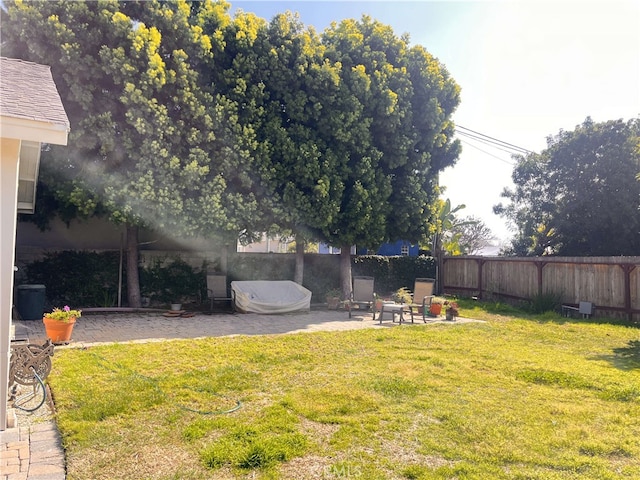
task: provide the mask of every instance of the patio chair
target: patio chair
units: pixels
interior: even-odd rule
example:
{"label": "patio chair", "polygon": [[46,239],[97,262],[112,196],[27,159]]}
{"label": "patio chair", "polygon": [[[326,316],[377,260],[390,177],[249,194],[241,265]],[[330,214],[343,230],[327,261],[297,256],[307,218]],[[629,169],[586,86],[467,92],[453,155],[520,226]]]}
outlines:
{"label": "patio chair", "polygon": [[211,274],[207,273],[207,293],[211,302],[210,307],[210,311],[213,311],[214,302],[223,302],[226,304],[231,302],[231,298],[228,293],[227,284],[227,279],[226,275],[216,274]]}
{"label": "patio chair", "polygon": [[374,277],[366,276],[354,276],[352,280],[352,288],[351,297],[346,304],[350,319],[352,316],[352,310],[355,305],[357,308],[365,307],[373,311],[373,318],[375,321],[375,304],[374,281]]}
{"label": "patio chair", "polygon": [[434,296],[433,292],[434,292],[435,279],[431,278],[416,278],[415,280],[412,298],[412,303],[408,306],[411,316],[412,324],[414,317],[414,309],[420,313],[420,309],[422,312],[422,320],[426,323],[428,313]]}

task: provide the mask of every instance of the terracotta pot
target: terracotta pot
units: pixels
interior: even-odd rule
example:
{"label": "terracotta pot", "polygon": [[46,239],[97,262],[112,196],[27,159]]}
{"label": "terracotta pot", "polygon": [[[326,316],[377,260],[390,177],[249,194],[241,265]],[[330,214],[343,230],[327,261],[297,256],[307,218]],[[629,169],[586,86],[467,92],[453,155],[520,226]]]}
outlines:
{"label": "terracotta pot", "polygon": [[439,316],[441,313],[442,308],[442,304],[438,303],[432,303],[429,308],[429,313],[434,316]]}
{"label": "terracotta pot", "polygon": [[64,322],[44,317],[43,320],[47,337],[55,344],[65,343],[69,343],[74,325],[76,321],[75,317],[70,318],[69,322]]}

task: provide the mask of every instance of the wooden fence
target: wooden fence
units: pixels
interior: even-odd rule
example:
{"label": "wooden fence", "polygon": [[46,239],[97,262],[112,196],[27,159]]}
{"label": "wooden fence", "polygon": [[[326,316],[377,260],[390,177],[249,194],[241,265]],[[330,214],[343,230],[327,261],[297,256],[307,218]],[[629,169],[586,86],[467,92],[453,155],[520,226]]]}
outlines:
{"label": "wooden fence", "polygon": [[481,298],[494,297],[502,297],[520,300],[529,300],[539,294],[552,293],[560,295],[563,303],[576,305],[581,301],[591,301],[596,307],[596,315],[628,318],[631,322],[640,322],[640,257],[489,257],[444,257],[441,276],[443,289],[447,293],[457,293]]}

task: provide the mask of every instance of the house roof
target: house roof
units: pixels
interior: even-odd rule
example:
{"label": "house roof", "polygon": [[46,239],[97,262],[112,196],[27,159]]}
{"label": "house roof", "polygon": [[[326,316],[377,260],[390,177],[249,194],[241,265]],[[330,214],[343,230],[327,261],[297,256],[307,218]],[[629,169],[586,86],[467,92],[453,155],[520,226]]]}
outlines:
{"label": "house roof", "polygon": [[4,116],[53,124],[59,127],[63,127],[65,131],[69,131],[70,124],[51,74],[51,70],[49,66],[28,62],[23,60],[4,57],[0,57],[0,115]]}

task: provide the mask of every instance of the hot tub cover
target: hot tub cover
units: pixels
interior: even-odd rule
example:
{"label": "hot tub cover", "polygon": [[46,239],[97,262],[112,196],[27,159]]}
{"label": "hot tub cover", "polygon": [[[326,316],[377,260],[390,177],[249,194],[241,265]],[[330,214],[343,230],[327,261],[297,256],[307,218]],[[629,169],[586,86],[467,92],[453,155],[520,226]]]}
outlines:
{"label": "hot tub cover", "polygon": [[231,288],[235,309],[244,313],[278,314],[304,310],[309,311],[312,292],[300,285],[292,281],[273,281],[260,280],[256,281],[231,281]]}

